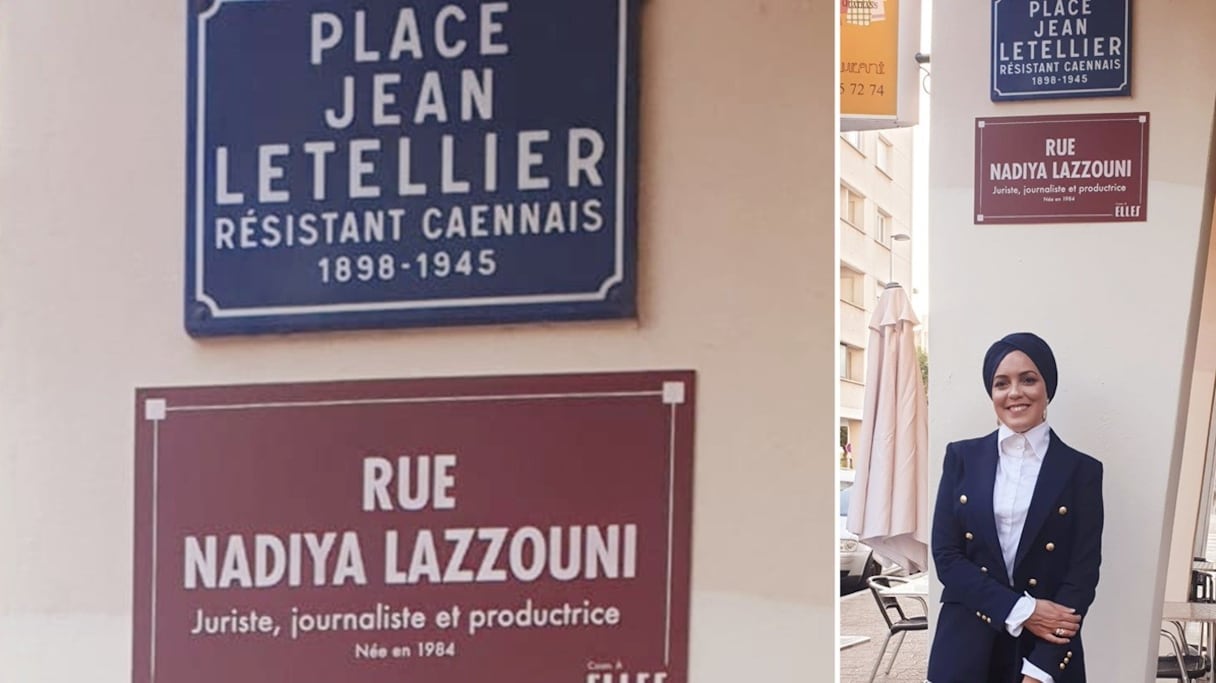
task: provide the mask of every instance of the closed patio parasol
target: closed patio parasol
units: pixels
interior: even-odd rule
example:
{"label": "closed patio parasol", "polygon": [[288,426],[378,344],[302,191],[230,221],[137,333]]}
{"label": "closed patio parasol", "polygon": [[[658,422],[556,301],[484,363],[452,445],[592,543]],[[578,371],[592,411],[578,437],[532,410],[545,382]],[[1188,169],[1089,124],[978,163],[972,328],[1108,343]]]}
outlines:
{"label": "closed patio parasol", "polygon": [[871,320],[861,435],[854,454],[856,473],[846,528],[877,552],[913,573],[927,569],[929,529],[927,490],[927,402],[918,362],[913,330],[919,323],[906,292],[899,284],[886,286]]}

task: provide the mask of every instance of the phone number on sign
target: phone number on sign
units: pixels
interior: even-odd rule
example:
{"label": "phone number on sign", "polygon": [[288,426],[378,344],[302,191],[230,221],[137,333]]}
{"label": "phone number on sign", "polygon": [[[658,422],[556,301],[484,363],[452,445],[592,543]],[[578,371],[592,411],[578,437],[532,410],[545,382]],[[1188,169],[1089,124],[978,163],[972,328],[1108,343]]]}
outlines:
{"label": "phone number on sign", "polygon": [[885,95],[885,88],[884,84],[851,82],[847,83],[842,82],[840,86],[840,94],[844,95],[847,94],[858,96],[881,96]]}

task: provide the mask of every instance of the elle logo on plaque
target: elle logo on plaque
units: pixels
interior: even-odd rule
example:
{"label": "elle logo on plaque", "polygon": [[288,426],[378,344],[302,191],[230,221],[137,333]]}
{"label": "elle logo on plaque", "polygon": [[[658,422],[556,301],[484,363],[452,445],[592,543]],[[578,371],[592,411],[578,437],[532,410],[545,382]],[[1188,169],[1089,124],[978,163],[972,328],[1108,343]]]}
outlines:
{"label": "elle logo on plaque", "polygon": [[151,389],[137,391],[133,683],[231,683],[360,681],[365,683],[507,681],[594,683],[687,683],[694,397],[693,372],[664,372]]}
{"label": "elle logo on plaque", "polygon": [[185,325],[192,335],[628,317],[635,313],[637,0],[565,0],[411,2],[404,0],[359,3],[348,0],[191,0],[188,4],[189,69]]}

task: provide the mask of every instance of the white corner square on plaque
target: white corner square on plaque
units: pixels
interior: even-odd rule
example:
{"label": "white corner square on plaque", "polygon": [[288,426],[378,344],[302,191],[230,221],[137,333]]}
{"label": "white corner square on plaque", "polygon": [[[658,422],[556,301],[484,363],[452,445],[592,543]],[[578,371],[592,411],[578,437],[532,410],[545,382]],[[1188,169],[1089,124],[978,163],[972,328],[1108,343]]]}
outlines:
{"label": "white corner square on plaque", "polygon": [[167,413],[167,401],[164,399],[155,398],[145,400],[145,419],[149,421],[159,421],[164,419]]}
{"label": "white corner square on plaque", "polygon": [[685,403],[685,384],[682,382],[663,382],[663,404],[678,405]]}

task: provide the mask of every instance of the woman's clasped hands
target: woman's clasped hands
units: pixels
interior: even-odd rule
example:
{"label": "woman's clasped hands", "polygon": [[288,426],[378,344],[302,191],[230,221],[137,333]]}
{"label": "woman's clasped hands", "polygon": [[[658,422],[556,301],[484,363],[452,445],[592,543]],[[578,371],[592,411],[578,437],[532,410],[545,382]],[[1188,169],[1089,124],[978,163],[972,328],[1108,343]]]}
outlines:
{"label": "woman's clasped hands", "polygon": [[1034,611],[1024,624],[1025,628],[1030,630],[1033,634],[1044,641],[1056,644],[1066,644],[1080,630],[1081,616],[1075,613],[1075,610],[1045,599],[1036,599]]}

